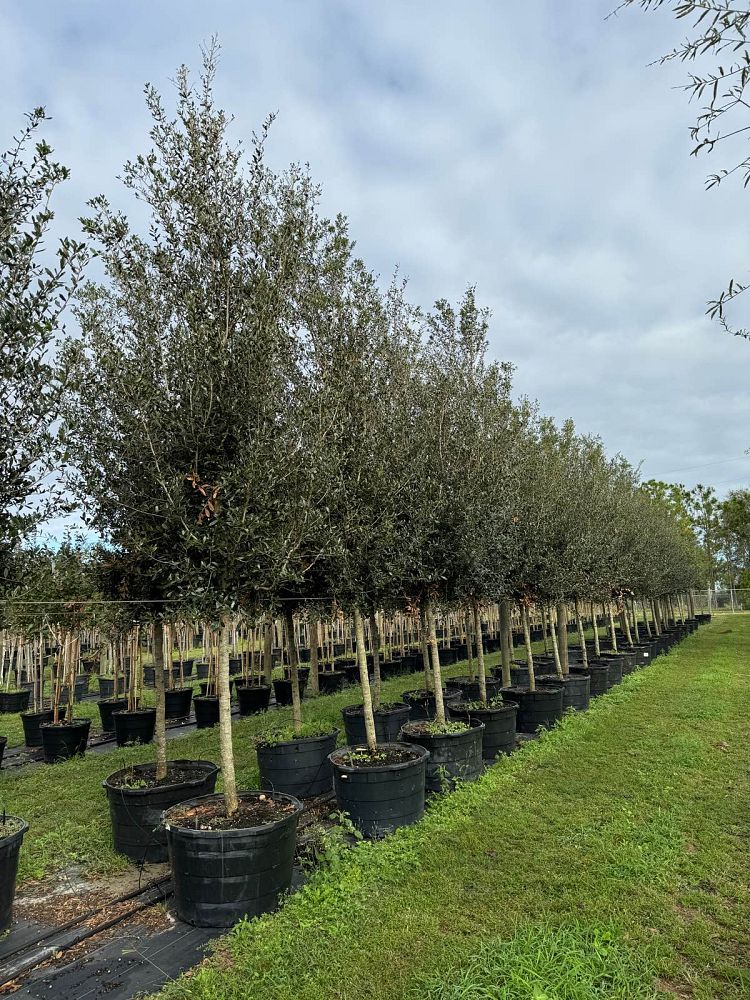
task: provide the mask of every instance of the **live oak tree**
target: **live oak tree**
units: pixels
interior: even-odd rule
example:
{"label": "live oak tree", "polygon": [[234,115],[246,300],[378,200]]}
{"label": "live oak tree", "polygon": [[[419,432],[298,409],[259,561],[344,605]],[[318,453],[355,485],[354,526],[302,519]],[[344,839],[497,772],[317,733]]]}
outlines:
{"label": "live oak tree", "polygon": [[6,575],[9,555],[30,531],[52,513],[58,502],[48,476],[53,468],[52,429],[64,374],[54,362],[53,350],[64,310],[81,277],[89,255],[83,243],[67,238],[61,239],[54,250],[47,247],[54,217],[51,204],[57,187],[68,178],[68,169],[54,160],[52,147],[39,135],[47,119],[43,107],[28,114],[26,124],[8,151],[0,154],[0,400],[0,586]]}
{"label": "live oak tree", "polygon": [[513,517],[514,499],[518,488],[515,455],[514,408],[510,400],[512,366],[487,360],[489,312],[478,306],[474,287],[469,287],[456,307],[441,299],[425,317],[426,342],[423,354],[422,414],[418,427],[424,439],[417,513],[420,524],[420,577],[413,581],[414,596],[424,604],[429,631],[438,722],[445,722],[440,683],[439,658],[434,633],[434,604],[437,599],[457,606],[466,612],[468,645],[476,641],[480,701],[487,702],[486,678],[482,640],[481,606],[507,591],[506,569],[513,559],[515,536]]}
{"label": "live oak tree", "polygon": [[65,359],[72,378],[66,405],[65,435],[74,467],[70,482],[83,504],[87,522],[115,547],[136,557],[165,601],[212,625],[220,631],[220,744],[226,809],[231,815],[238,806],[232,750],[228,668],[231,618],[238,608],[270,606],[283,585],[304,575],[311,518],[323,517],[304,475],[307,407],[297,404],[306,362],[301,306],[335,231],[316,212],[318,192],[305,170],[295,166],[278,175],[267,167],[263,154],[270,120],[252,140],[247,164],[242,147],[229,140],[230,119],[214,103],[215,46],[206,51],[200,83],[194,88],[184,67],[176,75],[176,116],[171,118],[154,87],[146,87],[146,103],[152,118],[151,149],[124,165],[123,185],[148,211],[148,226],[143,233],[103,197],[94,200],[85,225],[101,258],[107,279],[86,285],[77,303],[82,336],[67,343]]}

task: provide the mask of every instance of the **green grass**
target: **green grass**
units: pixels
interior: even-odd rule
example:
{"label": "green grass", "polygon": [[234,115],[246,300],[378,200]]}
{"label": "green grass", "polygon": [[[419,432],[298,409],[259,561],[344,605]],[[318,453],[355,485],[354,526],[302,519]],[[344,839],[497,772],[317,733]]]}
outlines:
{"label": "green grass", "polygon": [[748,817],[750,813],[750,615],[707,626],[646,670],[631,676],[584,715],[568,717],[558,728],[494,767],[479,781],[435,802],[422,822],[378,844],[360,844],[327,870],[322,870],[276,914],[240,925],[220,944],[217,956],[164,990],[164,1000],[562,1000],[643,1000],[658,997],[735,1000],[750,997],[750,892],[748,888]]}

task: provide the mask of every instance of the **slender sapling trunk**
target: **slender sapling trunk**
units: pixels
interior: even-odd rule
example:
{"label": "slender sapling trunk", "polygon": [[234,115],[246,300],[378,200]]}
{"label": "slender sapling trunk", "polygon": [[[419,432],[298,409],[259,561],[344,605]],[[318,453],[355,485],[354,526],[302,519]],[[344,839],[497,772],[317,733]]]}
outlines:
{"label": "slender sapling trunk", "polygon": [[367,658],[365,645],[364,622],[359,609],[354,610],[355,647],[363,698],[363,712],[367,745],[370,751],[376,751],[377,744],[371,691],[367,666]]}

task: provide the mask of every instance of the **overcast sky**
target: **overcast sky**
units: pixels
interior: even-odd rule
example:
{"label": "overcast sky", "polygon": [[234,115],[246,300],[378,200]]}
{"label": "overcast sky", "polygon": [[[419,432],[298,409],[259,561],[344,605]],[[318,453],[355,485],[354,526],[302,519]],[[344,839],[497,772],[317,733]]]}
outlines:
{"label": "overcast sky", "polygon": [[685,69],[646,66],[685,34],[668,13],[649,15],[634,10],[605,21],[613,0],[526,0],[522,3],[379,0],[233,0],[133,0],[118,4],[91,0],[6,0],[0,7],[0,135],[6,147],[28,109],[43,103],[53,119],[47,135],[73,176],[57,199],[58,222],[70,231],[88,198],[100,192],[127,206],[116,178],[124,160],[147,147],[148,122],[141,90],[148,80],[168,95],[175,69],[182,61],[199,70],[199,45],[216,32],[223,48],[217,87],[219,102],[235,115],[237,134],[247,136],[271,110],[279,112],[268,150],[273,165],[305,160],[324,189],[323,209],[348,214],[360,254],[387,280],[396,264],[409,279],[412,299],[428,306],[437,297],[457,298],[468,283],[477,283],[480,300],[492,308],[491,354],[515,363],[517,391],[538,398],[545,412],[602,436],[608,448],[643,464],[643,476],[715,484],[720,492],[750,483],[750,344],[724,334],[704,316],[705,301],[719,293],[729,276],[746,274],[750,244],[745,218],[749,195],[736,186],[705,193],[704,176],[725,163],[689,157],[692,108],[677,87]]}

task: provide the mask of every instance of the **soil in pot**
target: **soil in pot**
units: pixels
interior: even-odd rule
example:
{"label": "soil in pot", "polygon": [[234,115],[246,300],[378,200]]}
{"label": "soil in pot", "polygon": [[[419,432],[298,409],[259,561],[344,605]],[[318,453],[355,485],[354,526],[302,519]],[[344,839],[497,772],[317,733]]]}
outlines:
{"label": "soil in pot", "polygon": [[407,723],[402,729],[400,739],[406,743],[424,747],[430,753],[426,768],[426,790],[433,792],[451,791],[459,782],[475,780],[483,772],[482,741],[484,726],[480,720],[470,719],[468,725],[460,722],[448,722],[444,729],[427,720]]}
{"label": "soil in pot", "polygon": [[28,824],[20,818],[5,815],[0,821],[0,935],[10,927],[12,919],[12,907],[15,894],[16,880],[19,855],[24,835],[28,829]]}
{"label": "soil in pot", "polygon": [[[376,737],[377,743],[396,743],[402,726],[410,719],[410,707],[405,703],[385,703],[373,712],[375,724]],[[342,711],[347,744],[352,745],[366,744],[366,736],[363,705],[346,706]]]}
{"label": "soil in pot", "polygon": [[[42,709],[44,710],[34,711],[30,710],[20,714],[24,732],[24,741],[26,746],[31,747],[38,747],[42,746],[42,738],[40,727],[42,723],[52,722],[53,716],[53,708]],[[61,721],[64,720],[66,712],[66,706],[60,706],[58,714]]]}
{"label": "soil in pot", "polygon": [[230,818],[226,817],[222,796],[214,795],[188,800],[164,812],[161,819],[165,827],[173,876],[175,908],[180,919],[197,926],[228,927],[244,917],[253,918],[274,909],[291,884],[296,843],[297,821],[303,805],[294,797],[273,792],[248,791],[240,793],[240,809]]}
{"label": "soil in pot", "polygon": [[128,702],[127,698],[110,698],[108,699],[102,699],[97,703],[99,710],[102,728],[103,732],[113,732],[115,729],[115,723],[113,717],[113,712],[124,712],[127,708]]}
{"label": "soil in pot", "polygon": [[114,726],[117,745],[121,747],[132,744],[149,744],[153,739],[156,720],[156,710],[151,708],[144,708],[133,711],[120,711],[113,713]]}
{"label": "soil in pot", "polygon": [[41,723],[40,728],[45,759],[49,763],[69,759],[76,756],[85,754],[91,723],[91,719],[75,718],[70,721],[63,721],[56,723]]}
{"label": "soil in pot", "polygon": [[162,863],[168,860],[166,831],[161,827],[161,816],[164,810],[187,799],[214,793],[219,768],[210,761],[173,760],[168,763],[167,777],[157,782],[155,778],[155,765],[151,763],[130,766],[111,775],[103,782],[108,801],[113,832],[115,850],[137,863]]}
{"label": "soil in pot", "polygon": [[0,691],[0,714],[4,714],[19,713],[27,710],[30,702],[31,692],[29,689],[19,689],[21,690]]}
{"label": "soil in pot", "polygon": [[336,746],[339,730],[335,729],[331,732],[321,735],[259,745],[257,749],[261,788],[281,792],[299,797],[311,797],[331,791],[333,779],[332,768],[328,758]]}
{"label": "soil in pot", "polygon": [[549,686],[541,686],[534,691],[519,686],[501,689],[503,699],[517,702],[519,706],[517,717],[517,728],[519,732],[534,733],[540,728],[548,728],[563,717],[563,685]]}
{"label": "soil in pot", "polygon": [[197,729],[209,728],[217,724],[219,720],[219,700],[218,696],[195,696],[193,702]]}
{"label": "soil in pot", "polygon": [[321,694],[332,694],[342,690],[347,675],[342,671],[321,671],[319,674],[319,690]]}
{"label": "soil in pot", "polygon": [[261,713],[267,711],[270,703],[271,688],[270,685],[241,685],[237,684],[235,688],[237,694],[240,716],[247,716]]}
{"label": "soil in pot", "polygon": [[482,740],[482,755],[484,760],[491,761],[500,756],[514,752],[516,744],[516,719],[518,708],[517,702],[504,701],[498,705],[485,707],[460,702],[450,707],[450,716],[452,720],[469,722],[475,719],[485,726]]}
{"label": "soil in pot", "polygon": [[349,815],[353,824],[368,839],[380,838],[400,827],[412,824],[423,817],[425,804],[426,765],[429,755],[425,747],[400,743],[383,743],[372,753],[366,746],[342,747],[330,755],[334,776],[334,786],[338,807]]}
{"label": "soil in pot", "polygon": [[193,691],[191,687],[177,688],[165,691],[164,695],[165,699],[165,718],[169,720],[181,718],[186,718],[190,713]]}

